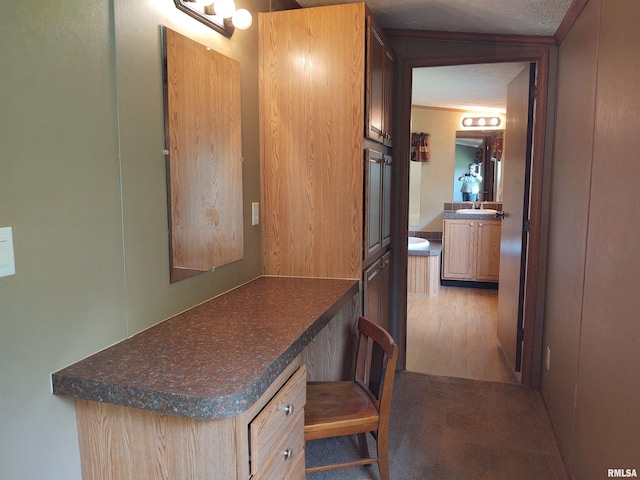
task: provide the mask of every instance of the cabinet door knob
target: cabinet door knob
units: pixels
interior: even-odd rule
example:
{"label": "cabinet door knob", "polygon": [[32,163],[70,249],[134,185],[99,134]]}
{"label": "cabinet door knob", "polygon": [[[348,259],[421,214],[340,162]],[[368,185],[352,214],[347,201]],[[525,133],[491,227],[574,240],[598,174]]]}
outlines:
{"label": "cabinet door knob", "polygon": [[294,410],[294,405],[290,404],[291,405],[286,405],[283,410],[284,410],[285,414],[286,415],[288,416],[293,414]]}
{"label": "cabinet door knob", "polygon": [[285,460],[289,460],[292,458],[293,454],[293,452],[291,448],[289,448],[283,451],[283,455],[285,458]]}
{"label": "cabinet door knob", "polygon": [[474,224],[475,223],[471,222],[470,221],[469,226],[473,226]]}

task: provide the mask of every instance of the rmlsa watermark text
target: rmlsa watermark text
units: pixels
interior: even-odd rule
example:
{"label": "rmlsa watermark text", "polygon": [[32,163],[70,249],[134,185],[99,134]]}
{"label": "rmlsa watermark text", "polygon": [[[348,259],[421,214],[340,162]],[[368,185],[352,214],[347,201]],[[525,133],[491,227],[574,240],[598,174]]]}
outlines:
{"label": "rmlsa watermark text", "polygon": [[637,473],[636,469],[625,469],[619,468],[621,469],[608,469],[608,477],[621,478],[629,478],[636,477],[637,479]]}

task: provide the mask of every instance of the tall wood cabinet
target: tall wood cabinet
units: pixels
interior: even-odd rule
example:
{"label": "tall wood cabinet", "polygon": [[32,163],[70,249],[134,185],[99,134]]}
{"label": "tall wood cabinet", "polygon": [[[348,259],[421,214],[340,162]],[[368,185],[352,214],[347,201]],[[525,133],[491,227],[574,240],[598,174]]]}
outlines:
{"label": "tall wood cabinet", "polygon": [[[365,270],[390,251],[391,236],[392,134],[393,66],[388,66],[393,56],[380,31],[370,32],[373,23],[363,2],[339,5],[280,11],[259,14],[259,96],[261,163],[261,203],[262,261],[264,274],[365,279]],[[365,315],[388,318],[391,293],[390,284],[377,290],[379,301],[374,303],[365,292],[362,311]]]}

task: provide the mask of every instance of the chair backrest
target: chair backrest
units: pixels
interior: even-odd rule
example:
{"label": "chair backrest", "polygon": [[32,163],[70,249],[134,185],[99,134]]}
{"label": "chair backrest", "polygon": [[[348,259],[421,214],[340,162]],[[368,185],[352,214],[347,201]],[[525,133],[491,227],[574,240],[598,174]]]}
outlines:
{"label": "chair backrest", "polygon": [[380,326],[361,316],[358,322],[358,339],[356,355],[355,381],[368,393],[376,405],[380,416],[387,415],[390,409],[391,396],[397,362],[398,348],[390,334]]}

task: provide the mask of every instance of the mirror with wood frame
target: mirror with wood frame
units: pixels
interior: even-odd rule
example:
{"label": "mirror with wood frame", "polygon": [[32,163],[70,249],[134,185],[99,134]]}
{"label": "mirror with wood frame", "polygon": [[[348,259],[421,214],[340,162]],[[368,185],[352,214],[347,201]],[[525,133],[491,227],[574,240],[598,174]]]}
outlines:
{"label": "mirror with wood frame", "polygon": [[162,27],[163,42],[165,115],[165,148],[167,172],[170,266],[170,281],[173,283],[241,259],[244,255],[243,236],[241,108],[240,63],[167,28]]}

